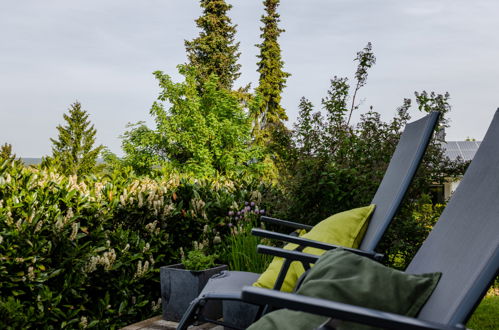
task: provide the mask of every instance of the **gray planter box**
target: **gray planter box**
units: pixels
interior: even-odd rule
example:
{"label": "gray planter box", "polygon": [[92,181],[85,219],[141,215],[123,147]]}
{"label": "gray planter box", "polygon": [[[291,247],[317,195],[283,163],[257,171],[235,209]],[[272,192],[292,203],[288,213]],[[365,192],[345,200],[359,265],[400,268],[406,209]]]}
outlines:
{"label": "gray planter box", "polygon": [[[160,267],[161,296],[162,300],[163,320],[179,322],[190,303],[198,296],[206,284],[210,277],[227,269],[227,265],[220,265],[206,270],[198,271],[185,270],[182,264],[177,264],[173,265]],[[222,315],[222,305],[220,300],[215,302],[210,302],[204,307],[205,315],[213,319],[219,319]]]}

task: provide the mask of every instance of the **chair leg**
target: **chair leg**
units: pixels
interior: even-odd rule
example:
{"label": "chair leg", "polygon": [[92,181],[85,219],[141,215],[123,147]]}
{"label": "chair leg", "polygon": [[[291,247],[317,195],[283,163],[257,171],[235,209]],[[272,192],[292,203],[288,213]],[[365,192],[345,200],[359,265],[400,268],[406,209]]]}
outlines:
{"label": "chair leg", "polygon": [[182,317],[178,325],[177,330],[185,330],[197,320],[196,313],[203,299],[199,298],[195,298],[190,304],[188,308]]}

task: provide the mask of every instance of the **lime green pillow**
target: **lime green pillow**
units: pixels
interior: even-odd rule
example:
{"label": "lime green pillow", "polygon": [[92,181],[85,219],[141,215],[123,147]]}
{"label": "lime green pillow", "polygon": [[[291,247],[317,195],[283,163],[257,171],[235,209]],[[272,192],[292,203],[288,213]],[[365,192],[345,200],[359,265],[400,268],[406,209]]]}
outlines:
{"label": "lime green pillow", "polygon": [[[354,209],[335,214],[322,221],[316,225],[307,233],[300,235],[300,237],[331,244],[353,248],[358,248],[366,231],[369,220],[375,208],[374,204],[368,206]],[[259,287],[272,289],[283,264],[283,258],[275,257],[266,270],[253,285]],[[305,270],[300,262],[293,262],[291,264],[280,291],[292,292],[298,279]],[[307,247],[302,252],[317,255],[321,255],[326,251],[315,248]],[[294,250],[299,246],[296,244],[287,244],[283,249]]]}

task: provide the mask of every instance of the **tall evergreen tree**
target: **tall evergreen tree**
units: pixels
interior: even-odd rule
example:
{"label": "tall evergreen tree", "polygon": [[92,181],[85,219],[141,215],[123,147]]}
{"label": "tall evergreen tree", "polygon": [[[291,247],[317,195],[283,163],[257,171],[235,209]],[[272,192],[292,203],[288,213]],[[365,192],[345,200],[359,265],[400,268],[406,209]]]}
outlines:
{"label": "tall evergreen tree", "polygon": [[237,25],[233,25],[226,13],[233,7],[222,0],[200,0],[200,5],[203,9],[203,15],[199,17],[196,21],[197,26],[202,30],[197,38],[191,41],[185,41],[186,50],[190,64],[194,66],[199,74],[199,80],[198,85],[202,87],[212,73],[219,77],[219,83],[221,87],[230,90],[234,82],[240,75],[239,71],[241,66],[237,62],[240,55],[238,51],[239,46],[239,42],[235,42],[236,29]]}
{"label": "tall evergreen tree", "polygon": [[282,122],[288,119],[285,111],[280,104],[281,100],[281,94],[285,86],[286,80],[290,75],[282,70],[284,63],[281,58],[281,51],[280,46],[277,40],[279,36],[284,30],[278,27],[280,14],[276,13],[280,0],[264,0],[263,3],[265,7],[266,14],[262,16],[261,21],[264,26],[260,28],[263,33],[259,36],[263,39],[261,44],[256,45],[260,50],[258,66],[258,72],[260,73],[259,84],[257,91],[262,99],[258,114],[254,115],[255,121],[255,130],[261,129],[267,130],[274,126],[282,126]]}
{"label": "tall evergreen tree", "polygon": [[53,144],[52,151],[53,157],[55,161],[60,167],[61,171],[65,174],[71,174],[82,175],[90,173],[95,168],[97,157],[104,147],[101,145],[93,149],[95,140],[96,130],[90,123],[87,112],[82,109],[80,103],[76,101],[69,108],[69,114],[64,114],[63,117],[67,124],[66,126],[58,125],[57,129],[59,132],[58,140],[50,139]]}

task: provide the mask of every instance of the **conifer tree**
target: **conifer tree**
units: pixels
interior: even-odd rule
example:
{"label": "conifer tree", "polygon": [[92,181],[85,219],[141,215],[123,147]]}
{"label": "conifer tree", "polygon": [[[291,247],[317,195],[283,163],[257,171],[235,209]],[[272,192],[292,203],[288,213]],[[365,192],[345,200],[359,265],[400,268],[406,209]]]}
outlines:
{"label": "conifer tree", "polygon": [[282,70],[284,63],[281,58],[281,51],[280,46],[277,40],[279,36],[284,30],[279,28],[280,16],[277,12],[277,8],[279,4],[279,0],[264,0],[263,3],[265,7],[266,14],[262,16],[261,21],[264,25],[260,29],[263,33],[259,36],[263,39],[261,44],[256,45],[260,50],[258,66],[258,72],[260,73],[259,84],[257,91],[262,99],[258,114],[254,116],[255,120],[255,129],[269,130],[273,126],[282,126],[282,121],[286,121],[288,118],[285,111],[280,104],[281,100],[281,94],[285,86],[286,80],[290,75]]}
{"label": "conifer tree", "polygon": [[80,103],[77,101],[69,107],[69,114],[64,114],[63,117],[67,124],[66,126],[58,125],[57,129],[59,133],[58,140],[50,139],[53,144],[52,151],[52,157],[59,166],[61,171],[65,174],[70,175],[84,175],[89,173],[95,168],[97,157],[104,147],[101,145],[93,149],[95,140],[96,130],[90,123],[87,112],[82,109]]}
{"label": "conifer tree", "polygon": [[240,55],[238,51],[239,46],[239,42],[235,42],[236,29],[237,25],[233,25],[226,13],[233,7],[222,0],[200,0],[200,5],[203,9],[203,15],[199,17],[196,21],[197,26],[202,30],[197,38],[191,41],[185,41],[187,54],[190,64],[196,68],[199,75],[199,79],[198,86],[202,87],[212,73],[219,77],[219,85],[223,88],[230,90],[234,82],[240,75],[240,65],[236,63]]}

